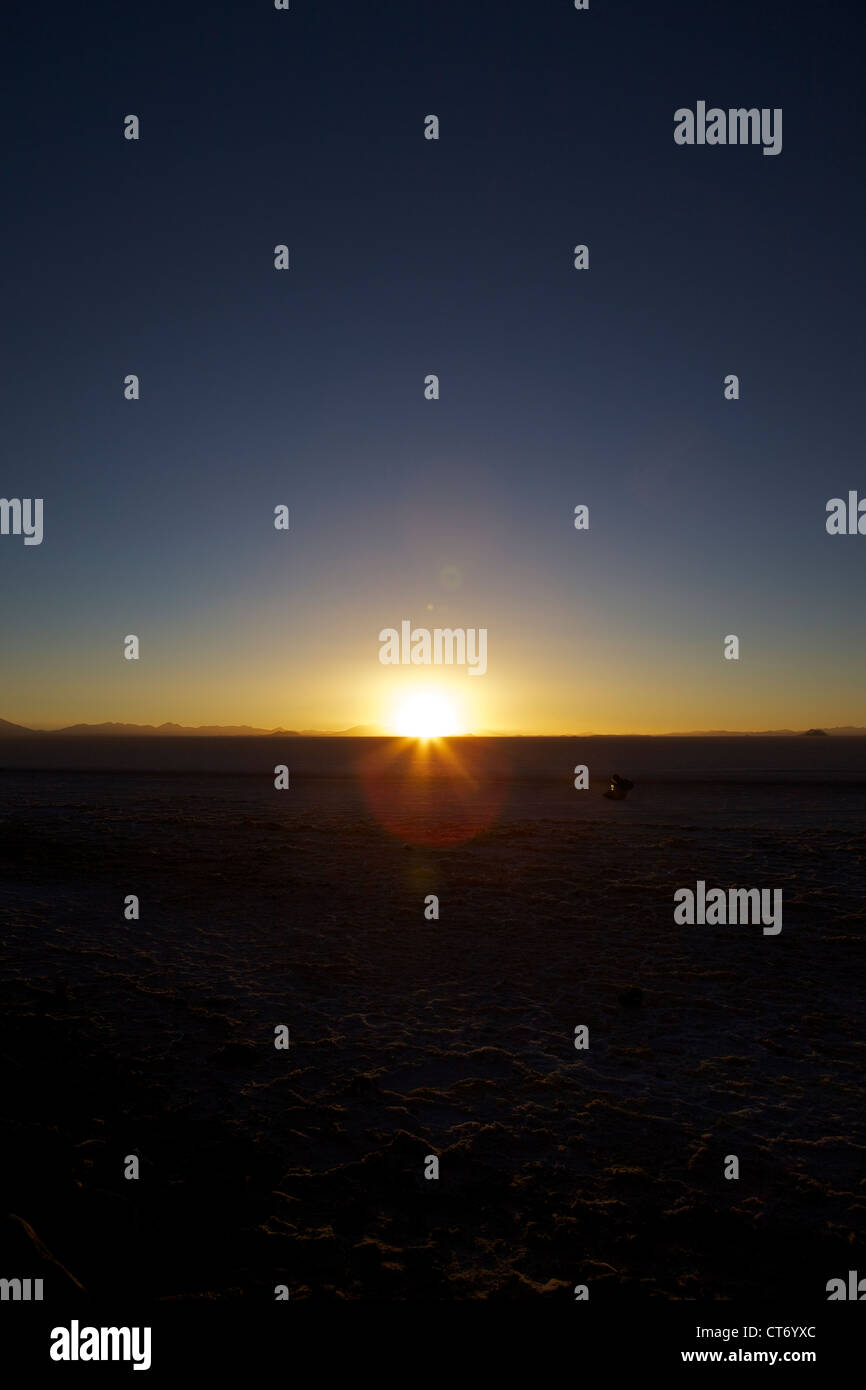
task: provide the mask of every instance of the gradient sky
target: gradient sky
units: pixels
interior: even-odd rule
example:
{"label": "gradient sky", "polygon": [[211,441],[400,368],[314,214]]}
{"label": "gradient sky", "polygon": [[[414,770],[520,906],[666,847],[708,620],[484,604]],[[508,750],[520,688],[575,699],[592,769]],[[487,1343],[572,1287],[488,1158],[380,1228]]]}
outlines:
{"label": "gradient sky", "polygon": [[[828,537],[826,500],[866,486],[862,443],[864,256],[862,18],[854,4],[596,0],[581,14],[565,0],[340,3],[294,0],[287,14],[260,3],[179,3],[19,9],[7,20],[3,114],[6,266],[2,496],[45,498],[44,544],[0,536],[0,717],[37,726],[109,720],[330,728],[387,720],[408,690],[447,688],[464,727],[537,732],[747,729],[864,723],[866,537]],[[757,148],[680,148],[673,143],[673,111],[697,103],[784,108],[784,152],[770,159]],[[416,626],[487,627],[488,674],[380,666],[378,632],[409,617]],[[125,634],[141,637],[142,660],[121,659]],[[574,244],[590,245],[590,272],[572,269]],[[725,634],[740,635],[741,661],[722,660]],[[275,504],[291,507],[292,531],[273,530]],[[126,373],[141,376],[142,400],[123,400]],[[740,375],[741,401],[723,400],[723,377]],[[288,243],[292,270],[274,271],[273,247]],[[590,505],[590,532],[573,530],[575,504]],[[140,115],[141,141],[122,139],[126,114]],[[440,375],[441,400],[424,401],[424,376]],[[428,112],[441,119],[439,143],[422,138]]]}

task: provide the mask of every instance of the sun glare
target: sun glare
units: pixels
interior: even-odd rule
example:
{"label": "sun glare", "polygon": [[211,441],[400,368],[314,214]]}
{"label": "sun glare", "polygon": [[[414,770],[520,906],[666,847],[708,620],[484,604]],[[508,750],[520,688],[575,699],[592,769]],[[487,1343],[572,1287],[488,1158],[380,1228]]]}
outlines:
{"label": "sun glare", "polygon": [[405,701],[398,711],[394,722],[395,732],[404,736],[425,739],[438,738],[458,733],[457,717],[453,706],[443,697],[433,694],[419,694]]}

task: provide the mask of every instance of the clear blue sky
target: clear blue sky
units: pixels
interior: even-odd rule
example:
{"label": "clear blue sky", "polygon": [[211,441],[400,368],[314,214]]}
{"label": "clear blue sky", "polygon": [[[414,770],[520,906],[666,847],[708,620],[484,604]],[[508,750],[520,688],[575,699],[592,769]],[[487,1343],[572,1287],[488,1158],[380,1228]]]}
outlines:
{"label": "clear blue sky", "polygon": [[[28,724],[121,720],[335,727],[385,719],[394,693],[377,658],[379,629],[401,621],[489,629],[489,671],[483,678],[449,677],[467,726],[550,732],[864,723],[864,537],[829,538],[823,525],[827,498],[866,487],[862,440],[864,215],[861,11],[852,4],[593,2],[580,14],[565,0],[338,3],[158,3],[19,9],[8,21],[2,105],[5,164],[2,496],[45,498],[45,540],[38,548],[0,536],[0,716]],[[673,142],[673,112],[700,99],[719,106],[783,107],[784,152],[769,159],[757,148],[680,148]],[[122,637],[141,636],[142,661],[122,662]],[[273,532],[275,504],[291,506],[292,532]],[[725,634],[741,636],[741,662],[722,661]],[[590,532],[573,531],[574,504],[590,505]],[[141,401],[122,399],[126,373],[141,376]],[[574,244],[590,245],[590,271],[572,269]],[[273,246],[290,246],[291,271],[273,270]],[[122,139],[126,114],[140,115],[141,141]],[[723,378],[738,373],[742,399],[723,400]],[[441,400],[424,401],[424,376],[440,375]],[[422,138],[426,114],[440,116],[440,141]]]}

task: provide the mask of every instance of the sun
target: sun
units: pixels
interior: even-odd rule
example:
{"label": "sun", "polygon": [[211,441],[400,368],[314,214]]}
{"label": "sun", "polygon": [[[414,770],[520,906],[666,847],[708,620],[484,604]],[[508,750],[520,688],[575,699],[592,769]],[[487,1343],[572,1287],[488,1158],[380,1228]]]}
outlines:
{"label": "sun", "polygon": [[444,737],[458,733],[458,724],[456,712],[452,704],[441,696],[427,693],[415,695],[403,703],[398,710],[394,722],[395,732],[404,736],[425,739]]}

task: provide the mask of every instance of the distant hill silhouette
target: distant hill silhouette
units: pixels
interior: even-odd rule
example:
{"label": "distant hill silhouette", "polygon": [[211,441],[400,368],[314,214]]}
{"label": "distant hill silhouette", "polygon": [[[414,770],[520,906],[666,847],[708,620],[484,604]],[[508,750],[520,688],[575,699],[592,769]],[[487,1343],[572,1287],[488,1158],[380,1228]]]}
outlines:
{"label": "distant hill silhouette", "polygon": [[0,737],[4,737],[27,736],[32,735],[34,731],[19,725],[0,719]]}
{"label": "distant hill silhouette", "polygon": [[55,736],[151,736],[168,737],[177,736],[186,737],[197,736],[204,737],[227,736],[262,736],[289,731],[260,729],[252,726],[204,726],[188,727],[173,723],[165,723],[159,726],[107,722],[98,725],[78,724],[49,732]]}
{"label": "distant hill silhouette", "polygon": [[664,736],[671,737],[778,737],[831,736],[866,736],[866,726],[837,726],[826,729],[811,729],[806,731],[789,729],[777,729],[753,731],[707,730],[690,731],[678,734],[673,732]]}
{"label": "distant hill silhouette", "polygon": [[[159,726],[109,722],[98,724],[77,724],[53,730],[37,730],[0,719],[0,738],[123,737],[208,737],[389,737],[388,731],[376,724],[358,725],[343,730],[293,729],[264,729],[252,726],[183,726],[176,723],[164,723]],[[674,731],[654,737],[704,738],[725,737],[866,737],[866,726],[838,726],[827,729],[743,731],[713,730]],[[466,733],[465,737],[540,737],[536,735],[482,729]],[[541,736],[563,738],[628,737],[644,738],[653,736],[623,734],[607,735],[585,732]]]}
{"label": "distant hill silhouette", "polygon": [[176,723],[165,723],[159,726],[109,722],[98,724],[77,724],[53,730],[36,730],[0,719],[0,737],[38,737],[42,738],[71,737],[249,737],[328,737],[384,735],[386,731],[375,725],[363,725],[340,731],[269,729],[264,729],[252,726],[183,726]]}

